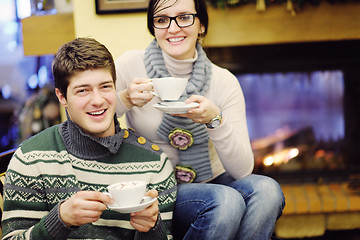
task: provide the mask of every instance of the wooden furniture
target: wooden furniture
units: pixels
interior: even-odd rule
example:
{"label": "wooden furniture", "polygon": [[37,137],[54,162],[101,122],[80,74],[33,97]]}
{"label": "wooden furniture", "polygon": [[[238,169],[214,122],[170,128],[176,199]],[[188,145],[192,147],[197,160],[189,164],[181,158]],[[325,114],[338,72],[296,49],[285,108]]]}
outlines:
{"label": "wooden furniture", "polygon": [[286,201],[286,205],[284,209],[283,214],[277,222],[275,230],[276,235],[281,238],[298,238],[322,236],[328,230],[351,230],[360,228],[360,196],[358,192],[354,192],[349,186],[349,182],[341,182],[339,183],[300,184],[282,184],[281,186],[285,196]]}
{"label": "wooden furniture", "polygon": [[[5,173],[7,169],[7,167],[15,151],[15,149],[13,149],[0,153],[0,211],[0,218],[1,220],[3,209],[3,187],[5,180]],[[0,239],[2,235],[1,223],[0,224]]]}
{"label": "wooden furniture", "polygon": [[12,150],[5,151],[1,153],[0,154],[0,173],[2,173],[6,171],[7,169],[7,167],[16,149],[10,149]]}
{"label": "wooden furniture", "polygon": [[296,16],[292,16],[286,9],[286,4],[269,4],[265,12],[257,12],[254,4],[245,4],[241,6],[229,9],[222,10],[209,7],[209,30],[203,44],[208,47],[243,46],[249,45],[312,42],[326,41],[349,40],[360,39],[360,1],[335,2],[331,4],[327,1],[321,1],[321,4],[314,6],[307,4],[298,11]]}
{"label": "wooden furniture", "polygon": [[35,16],[31,16],[27,18],[22,19],[23,44],[24,48],[24,55],[35,55],[37,56],[51,54],[55,54],[60,46],[65,43],[72,40],[75,36],[74,29],[74,22],[72,13],[64,13],[60,14],[47,15]]}

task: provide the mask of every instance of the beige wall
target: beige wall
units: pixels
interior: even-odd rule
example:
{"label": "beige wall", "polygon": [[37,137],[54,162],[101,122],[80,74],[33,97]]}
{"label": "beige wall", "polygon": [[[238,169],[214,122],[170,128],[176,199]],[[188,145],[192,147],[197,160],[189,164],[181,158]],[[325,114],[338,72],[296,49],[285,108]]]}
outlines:
{"label": "beige wall", "polygon": [[[331,4],[323,0],[319,6],[305,5],[294,17],[286,9],[286,4],[276,4],[269,6],[264,13],[257,12],[255,8],[255,4],[246,4],[240,7],[222,10],[216,9],[209,7],[209,28],[207,37],[205,38],[204,45],[210,47],[216,47],[282,43],[298,42],[360,39],[360,2],[354,2],[350,1],[343,3],[338,2]],[[147,31],[146,22],[146,13],[124,13],[108,15],[95,15],[95,0],[74,0],[74,14],[75,36],[86,36],[93,37],[105,44],[116,58],[128,49],[144,49],[153,38]]]}
{"label": "beige wall", "polygon": [[[254,4],[245,4],[239,7],[228,9],[215,9],[209,6],[209,29],[203,46],[212,47],[241,46],[246,45],[287,43],[317,41],[360,40],[360,1],[349,1],[345,3],[337,3],[331,4],[323,0],[319,6],[307,5],[299,10],[296,16],[292,16],[285,8],[286,4],[277,4],[269,6],[264,13],[257,12]],[[74,0],[74,13],[65,14],[45,15],[33,16],[22,19],[24,51],[24,55],[35,55],[54,54],[62,44],[71,40],[76,36],[91,36],[106,44],[110,49],[115,58],[127,50],[137,48],[144,49],[152,39],[146,28],[146,13],[123,13],[108,15],[95,15],[95,0]]]}
{"label": "beige wall", "polygon": [[[95,0],[73,0],[75,36],[78,37],[93,37],[106,46],[112,54],[115,60],[124,52],[131,49],[145,49],[153,38],[147,31],[146,20],[146,12],[136,13],[128,13],[105,15],[97,15],[95,12]],[[124,116],[119,119],[121,127],[126,127],[125,119]]]}
{"label": "beige wall", "polygon": [[95,12],[95,0],[73,0],[74,8],[74,14],[75,36],[78,37],[93,37],[108,47],[115,59],[127,50],[134,49],[144,49],[150,42],[154,38],[147,32],[146,19],[146,12],[136,13],[126,13],[106,15],[97,15]]}

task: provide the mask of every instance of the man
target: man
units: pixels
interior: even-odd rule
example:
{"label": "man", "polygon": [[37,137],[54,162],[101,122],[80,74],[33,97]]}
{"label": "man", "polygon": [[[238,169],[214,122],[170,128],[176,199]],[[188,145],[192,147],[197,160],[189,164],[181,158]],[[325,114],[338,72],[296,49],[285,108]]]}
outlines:
{"label": "man", "polygon": [[[176,182],[170,162],[164,153],[160,152],[159,148],[131,130],[121,129],[115,115],[116,102],[115,87],[116,76],[113,58],[105,46],[90,38],[79,38],[61,46],[53,62],[53,70],[56,94],[60,103],[66,108],[67,121],[47,129],[22,143],[15,153],[8,167],[4,189],[4,212],[2,222],[4,239],[108,239],[166,239],[170,235],[172,211],[176,196]],[[146,194],[159,199],[146,209],[137,213],[123,214],[107,209],[107,204],[112,204],[113,200],[104,193],[109,184],[127,180],[146,180],[150,190]]]}

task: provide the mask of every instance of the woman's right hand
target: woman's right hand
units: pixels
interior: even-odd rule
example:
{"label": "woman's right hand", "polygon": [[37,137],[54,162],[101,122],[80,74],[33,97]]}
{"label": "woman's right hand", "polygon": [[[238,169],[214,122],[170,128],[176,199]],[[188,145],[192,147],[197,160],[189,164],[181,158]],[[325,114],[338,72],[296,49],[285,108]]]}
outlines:
{"label": "woman's right hand", "polygon": [[154,95],[149,92],[153,90],[153,88],[151,84],[151,79],[143,78],[135,78],[129,85],[127,89],[123,90],[120,94],[120,96],[122,101],[129,109],[133,107],[133,106],[142,107],[148,103],[152,99]]}

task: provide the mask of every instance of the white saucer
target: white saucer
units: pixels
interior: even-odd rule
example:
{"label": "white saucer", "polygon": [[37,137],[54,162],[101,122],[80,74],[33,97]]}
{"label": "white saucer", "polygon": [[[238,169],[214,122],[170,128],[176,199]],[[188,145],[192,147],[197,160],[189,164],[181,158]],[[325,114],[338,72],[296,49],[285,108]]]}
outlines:
{"label": "white saucer", "polygon": [[134,206],[124,207],[119,207],[112,205],[108,205],[108,208],[111,210],[116,211],[120,213],[127,213],[138,212],[143,210],[150,206],[157,198],[153,198],[148,196],[145,196],[142,200],[140,204]]}
{"label": "white saucer", "polygon": [[166,113],[171,114],[177,114],[186,113],[188,109],[190,109],[199,106],[199,103],[195,102],[190,103],[188,104],[184,102],[162,102],[152,105],[157,109]]}

